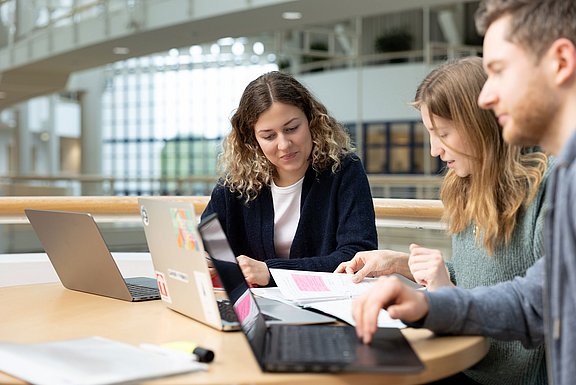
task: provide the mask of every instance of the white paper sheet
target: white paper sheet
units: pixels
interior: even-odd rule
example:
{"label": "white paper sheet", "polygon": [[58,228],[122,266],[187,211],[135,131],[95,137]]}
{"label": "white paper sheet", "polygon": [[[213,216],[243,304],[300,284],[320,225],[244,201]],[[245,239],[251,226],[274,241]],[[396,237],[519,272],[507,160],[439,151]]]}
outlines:
{"label": "white paper sheet", "polygon": [[374,278],[367,278],[359,283],[352,282],[352,275],[347,274],[320,272],[304,271],[284,269],[269,269],[283,297],[286,299],[302,305],[310,302],[314,302],[322,300],[347,299],[359,296],[369,289],[376,279]]}
{"label": "white paper sheet", "polygon": [[[308,302],[298,306],[305,308],[311,308],[332,316],[337,318],[351,325],[355,326],[355,323],[352,317],[352,299],[340,299],[338,300],[332,300]],[[268,288],[252,288],[251,291],[257,296],[282,302],[292,305],[296,304],[295,302],[285,299],[278,287],[272,287]],[[406,325],[399,320],[395,320],[390,317],[386,310],[381,310],[378,319],[378,327],[385,327],[404,328]]]}
{"label": "white paper sheet", "polygon": [[206,365],[192,360],[186,361],[147,351],[131,345],[99,337],[88,338],[33,344],[0,343],[0,371],[21,379],[32,384],[45,385],[99,385],[123,383],[207,369]]}
{"label": "white paper sheet", "polygon": [[[352,299],[344,299],[342,300],[324,301],[309,303],[304,306],[304,308],[312,308],[333,316],[355,327],[355,322],[352,316]],[[399,320],[392,319],[386,310],[382,309],[378,316],[378,327],[401,328],[407,327],[404,323]]]}

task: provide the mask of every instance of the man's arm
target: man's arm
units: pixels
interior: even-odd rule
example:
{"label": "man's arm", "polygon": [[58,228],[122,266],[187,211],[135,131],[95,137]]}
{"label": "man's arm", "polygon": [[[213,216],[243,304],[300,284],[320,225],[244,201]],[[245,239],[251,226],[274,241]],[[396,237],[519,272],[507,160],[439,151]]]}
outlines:
{"label": "man's arm", "polygon": [[472,289],[452,288],[443,288],[433,292],[424,292],[412,289],[404,285],[396,277],[380,279],[372,289],[354,301],[353,312],[358,336],[366,343],[370,342],[377,327],[377,317],[380,309],[386,309],[391,317],[402,320],[410,326],[427,328],[439,334],[483,335],[505,340],[519,340],[527,347],[536,347],[544,342],[543,307],[543,289],[545,269],[544,260],[540,259],[527,272],[526,277],[522,278],[518,277],[513,280],[489,287],[480,287]]}
{"label": "man's arm", "polygon": [[543,290],[545,269],[543,257],[527,270],[526,277],[517,277],[513,280],[488,287],[479,287],[469,290],[458,288],[440,289],[432,293],[425,293],[430,307],[428,314],[420,326],[430,329],[439,334],[476,334],[488,336],[503,340],[520,340],[525,347],[534,347],[543,343],[544,339],[543,310]]}

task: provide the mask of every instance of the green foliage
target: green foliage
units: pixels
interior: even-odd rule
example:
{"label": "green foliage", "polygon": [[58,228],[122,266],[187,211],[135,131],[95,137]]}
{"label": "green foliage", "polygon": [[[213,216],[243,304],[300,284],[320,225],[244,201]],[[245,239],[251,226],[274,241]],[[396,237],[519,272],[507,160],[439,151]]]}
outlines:
{"label": "green foliage", "polygon": [[411,49],[412,45],[412,35],[404,28],[394,28],[384,33],[377,38],[375,42],[375,48],[376,52],[381,53],[391,52],[406,51]]}

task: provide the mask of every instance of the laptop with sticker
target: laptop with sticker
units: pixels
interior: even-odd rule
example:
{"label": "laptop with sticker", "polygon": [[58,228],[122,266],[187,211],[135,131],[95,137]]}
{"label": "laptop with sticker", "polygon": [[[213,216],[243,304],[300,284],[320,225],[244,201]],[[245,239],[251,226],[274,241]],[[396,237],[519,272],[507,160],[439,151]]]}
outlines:
{"label": "laptop with sticker", "polygon": [[415,373],[422,371],[424,366],[400,330],[396,328],[379,328],[375,334],[371,345],[365,345],[358,339],[353,326],[321,325],[266,325],[263,315],[249,288],[216,215],[207,216],[200,224],[199,228],[204,244],[210,255],[241,324],[241,328],[247,339],[254,355],[262,370],[269,372],[370,372]]}
{"label": "laptop with sticker", "polygon": [[140,277],[124,278],[107,246],[93,217],[88,213],[25,209],[25,213],[46,253],[63,286],[69,289],[133,302],[160,299],[156,280],[148,277]]}
{"label": "laptop with sticker", "polygon": [[[240,329],[237,317],[224,292],[221,299],[215,293],[209,270],[209,258],[204,249],[202,241],[197,229],[198,221],[192,203],[151,197],[138,199],[142,219],[146,237],[160,291],[161,298],[167,307],[214,328],[226,331]],[[335,322],[334,318],[268,299],[258,298],[266,317],[267,323],[322,323]]]}

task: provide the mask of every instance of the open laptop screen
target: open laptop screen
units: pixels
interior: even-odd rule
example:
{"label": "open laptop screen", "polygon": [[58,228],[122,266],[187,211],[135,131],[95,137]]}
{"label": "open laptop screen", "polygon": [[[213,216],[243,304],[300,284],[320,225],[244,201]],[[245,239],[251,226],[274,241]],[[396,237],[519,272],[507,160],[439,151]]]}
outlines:
{"label": "open laptop screen", "polygon": [[235,256],[230,246],[216,214],[212,214],[206,218],[200,223],[198,228],[200,233],[206,250],[212,259],[217,272],[232,304],[242,328],[248,339],[252,349],[259,362],[262,362],[264,351],[265,337],[267,330],[265,319],[256,302],[252,294],[240,268],[237,263]]}
{"label": "open laptop screen", "polygon": [[375,335],[372,344],[366,345],[359,341],[352,326],[325,325],[318,326],[304,325],[273,325],[267,330],[263,316],[256,304],[219,221],[216,216],[209,216],[199,226],[205,248],[210,254],[224,287],[228,294],[255,356],[264,371],[287,372],[339,371],[358,372],[388,371],[397,372],[415,372],[423,370],[423,365],[399,329],[391,328],[380,328]]}

